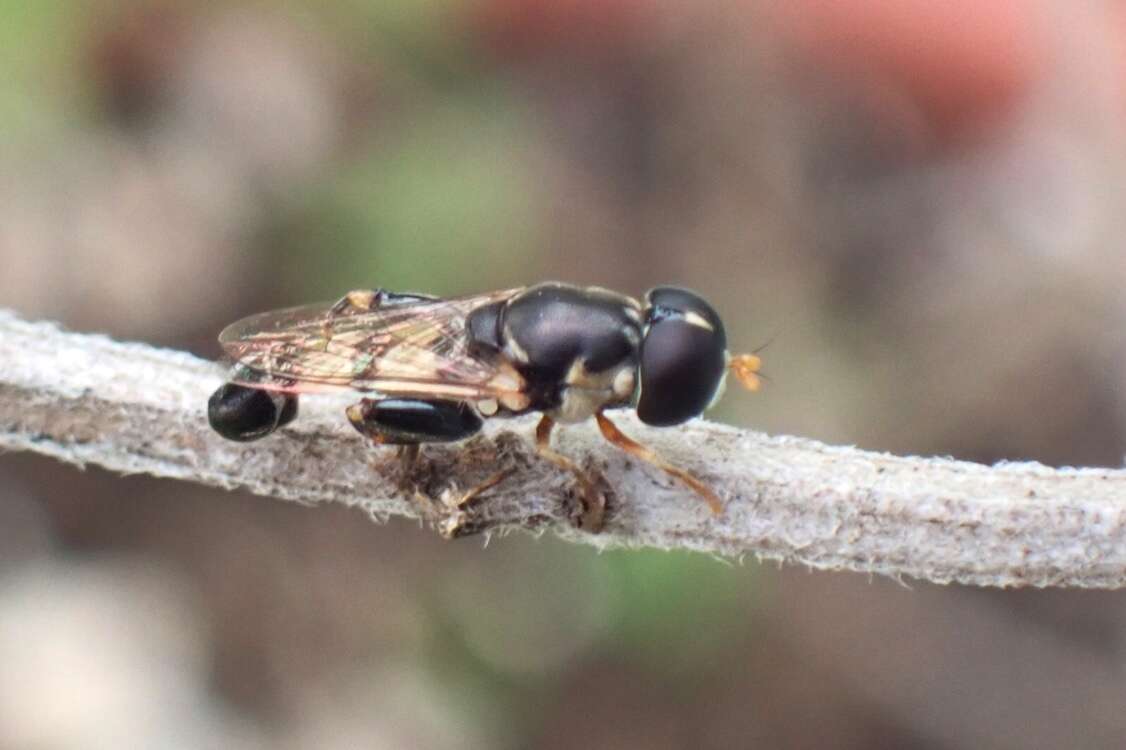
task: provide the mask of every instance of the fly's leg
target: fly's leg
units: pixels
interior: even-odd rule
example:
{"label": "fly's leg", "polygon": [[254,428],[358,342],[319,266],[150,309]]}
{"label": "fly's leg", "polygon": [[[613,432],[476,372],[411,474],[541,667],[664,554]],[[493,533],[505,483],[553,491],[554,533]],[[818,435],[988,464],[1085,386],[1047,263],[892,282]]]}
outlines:
{"label": "fly's leg", "polygon": [[497,472],[478,485],[454,499],[442,502],[444,513],[430,496],[419,489],[417,466],[421,443],[456,442],[476,434],[482,428],[483,420],[469,404],[457,401],[389,398],[380,400],[365,399],[349,407],[346,412],[350,421],[357,430],[378,445],[399,445],[404,489],[410,489],[428,519],[440,522],[439,527],[443,534],[450,537],[464,535],[468,518],[465,512],[485,492],[498,484],[511,474],[511,469]]}
{"label": "fly's leg", "polygon": [[398,448],[398,454],[400,465],[400,469],[404,477],[410,476],[417,466],[420,454],[420,446],[416,443],[402,444]]}
{"label": "fly's leg", "polygon": [[577,527],[595,534],[603,528],[606,506],[606,496],[599,489],[595,480],[572,460],[554,450],[550,445],[550,437],[555,424],[554,419],[544,414],[536,427],[536,437],[535,444],[538,455],[560,468],[573,474],[578,484],[580,504],[579,512],[573,517],[572,522]]}
{"label": "fly's leg", "polygon": [[619,428],[600,411],[595,415],[599,428],[605,439],[634,457],[660,469],[697,493],[708,505],[714,514],[719,515],[723,512],[723,503],[713,490],[690,473],[667,462],[649,448],[635,441],[621,432]]}

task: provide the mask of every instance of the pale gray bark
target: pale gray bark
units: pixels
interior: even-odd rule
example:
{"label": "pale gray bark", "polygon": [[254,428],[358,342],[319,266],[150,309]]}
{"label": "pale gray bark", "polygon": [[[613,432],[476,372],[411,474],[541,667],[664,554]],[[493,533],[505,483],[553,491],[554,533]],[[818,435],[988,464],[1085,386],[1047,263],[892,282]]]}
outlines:
{"label": "pale gray bark", "polygon": [[[1052,469],[1035,463],[1010,463],[991,467],[939,458],[907,458],[762,434],[699,420],[677,429],[647,429],[625,415],[617,419],[626,431],[708,482],[726,501],[725,513],[715,517],[697,496],[605,443],[591,424],[557,430],[556,447],[586,465],[602,470],[615,495],[605,530],[595,536],[569,525],[571,477],[536,457],[531,447],[532,420],[493,421],[482,437],[461,445],[424,448],[428,494],[454,496],[506,466],[515,473],[485,495],[469,522],[487,530],[512,526],[552,530],[564,537],[598,546],[646,546],[689,549],[733,557],[747,555],[809,566],[993,586],[1033,585],[1113,588],[1126,585],[1126,471],[1104,469]],[[376,517],[419,515],[420,503],[404,492],[393,450],[372,448],[346,423],[338,397],[303,398],[299,419],[290,427],[257,443],[226,442],[208,428],[205,412],[208,395],[222,382],[224,368],[188,354],[62,331],[53,324],[27,322],[0,310],[0,449],[33,451],[75,464],[93,464],[124,473],[146,473],[305,502],[336,502],[363,507]]]}

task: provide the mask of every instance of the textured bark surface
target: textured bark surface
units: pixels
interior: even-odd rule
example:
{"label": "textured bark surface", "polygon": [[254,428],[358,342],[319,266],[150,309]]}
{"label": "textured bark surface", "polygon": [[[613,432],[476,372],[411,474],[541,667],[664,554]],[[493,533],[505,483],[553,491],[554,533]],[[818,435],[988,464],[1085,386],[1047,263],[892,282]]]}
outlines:
{"label": "textured bark surface", "polygon": [[[690,549],[731,557],[747,555],[814,567],[991,586],[1061,586],[1114,588],[1126,585],[1126,471],[1104,469],[1053,469],[1034,463],[1008,463],[991,467],[946,459],[898,457],[789,437],[774,437],[699,420],[677,429],[652,430],[623,415],[616,419],[625,431],[708,482],[727,503],[723,514],[715,517],[697,496],[605,443],[592,424],[557,430],[555,447],[587,466],[602,471],[614,493],[605,530],[597,535],[576,530],[567,519],[575,513],[571,476],[536,457],[531,442],[534,420],[494,421],[480,437],[459,445],[425,447],[420,485],[431,498],[453,498],[504,468],[513,474],[484,495],[467,515],[443,512],[435,520],[440,529],[457,522],[484,531],[511,526],[554,531],[565,538],[599,546],[646,546]],[[93,464],[124,473],[148,473],[308,503],[337,502],[365,508],[373,517],[418,516],[423,506],[405,487],[394,450],[371,448],[347,423],[341,410],[348,402],[335,397],[303,398],[297,422],[274,435],[250,445],[228,442],[211,432],[205,416],[207,396],[222,382],[224,368],[184,353],[62,331],[51,323],[32,323],[0,310],[0,448],[38,452],[76,465]]]}

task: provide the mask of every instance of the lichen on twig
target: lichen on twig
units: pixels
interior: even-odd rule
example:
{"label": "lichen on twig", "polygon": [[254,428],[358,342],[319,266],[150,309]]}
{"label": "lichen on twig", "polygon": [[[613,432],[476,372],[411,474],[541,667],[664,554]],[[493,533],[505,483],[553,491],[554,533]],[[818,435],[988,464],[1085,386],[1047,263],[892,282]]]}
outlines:
{"label": "lichen on twig", "polygon": [[[558,431],[558,448],[602,472],[614,491],[611,513],[602,534],[579,532],[568,523],[570,476],[536,457],[529,442],[533,423],[526,419],[496,422],[468,444],[425,448],[431,494],[471,488],[503,464],[514,471],[479,504],[474,522],[483,528],[518,527],[552,530],[569,539],[599,546],[643,546],[690,549],[726,556],[750,555],[823,569],[848,570],[990,586],[1060,586],[1114,588],[1126,585],[1126,471],[1105,469],[1053,469],[1034,463],[1009,463],[990,467],[940,458],[905,458],[789,437],[774,437],[699,420],[674,430],[649,430],[630,418],[620,418],[621,426],[673,461],[706,480],[727,501],[723,514],[715,517],[696,495],[609,447],[590,424]],[[0,448],[38,452],[71,463],[179,479],[303,502],[338,502],[362,507],[375,516],[419,515],[420,504],[403,489],[399,464],[390,450],[370,448],[345,422],[338,399],[306,398],[296,424],[256,444],[228,443],[210,431],[205,413],[208,394],[223,381],[222,367],[184,353],[63,331],[53,324],[28,322],[0,310]]]}

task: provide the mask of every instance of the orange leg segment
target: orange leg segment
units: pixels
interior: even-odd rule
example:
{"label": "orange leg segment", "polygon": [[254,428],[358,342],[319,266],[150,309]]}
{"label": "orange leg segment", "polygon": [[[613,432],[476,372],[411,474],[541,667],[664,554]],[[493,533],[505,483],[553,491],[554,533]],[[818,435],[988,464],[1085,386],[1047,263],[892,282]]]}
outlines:
{"label": "orange leg segment", "polygon": [[572,473],[578,482],[584,506],[580,518],[576,521],[579,527],[592,532],[597,532],[603,527],[606,499],[588,474],[573,461],[550,447],[550,437],[555,421],[545,413],[537,425],[535,443],[537,454],[558,467]]}
{"label": "orange leg segment", "polygon": [[596,416],[597,423],[603,436],[610,442],[627,453],[660,469],[696,492],[708,505],[714,514],[719,515],[723,513],[723,503],[713,490],[690,473],[667,462],[650,449],[627,436],[600,411]]}

